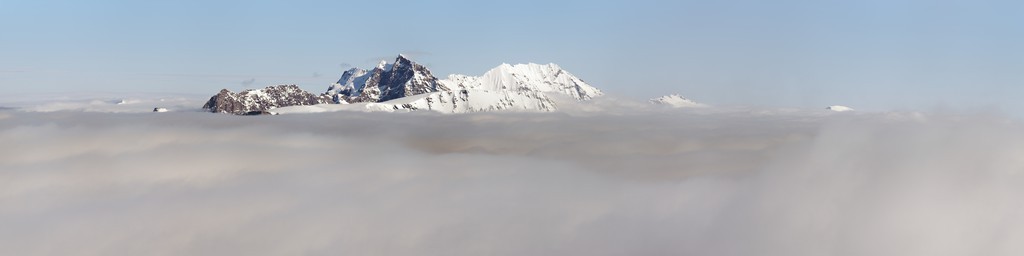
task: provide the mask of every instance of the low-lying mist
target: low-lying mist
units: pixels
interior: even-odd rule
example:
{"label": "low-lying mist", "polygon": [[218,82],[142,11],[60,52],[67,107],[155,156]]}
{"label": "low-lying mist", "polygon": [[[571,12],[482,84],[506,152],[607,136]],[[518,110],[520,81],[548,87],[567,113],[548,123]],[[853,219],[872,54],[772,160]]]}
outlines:
{"label": "low-lying mist", "polygon": [[931,255],[1024,255],[1024,129],[1017,123],[993,117],[879,114],[839,114],[669,111],[608,115],[524,114],[479,114],[455,115],[363,113],[347,112],[304,115],[246,117],[201,113],[120,114],[73,112],[35,113],[0,111],[0,255]]}

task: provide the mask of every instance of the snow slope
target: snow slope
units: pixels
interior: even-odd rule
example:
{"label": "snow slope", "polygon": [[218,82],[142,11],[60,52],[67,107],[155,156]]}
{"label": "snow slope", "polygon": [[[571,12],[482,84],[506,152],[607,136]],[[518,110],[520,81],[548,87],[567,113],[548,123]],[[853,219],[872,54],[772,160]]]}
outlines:
{"label": "snow slope", "polygon": [[554,102],[542,93],[523,91],[498,91],[476,90],[467,89],[455,92],[449,91],[444,91],[415,95],[384,102],[376,103],[330,104],[322,104],[310,106],[295,106],[285,107],[269,110],[274,114],[315,113],[341,111],[388,112],[431,111],[448,114],[466,113],[492,111],[532,112],[550,112],[556,110]]}
{"label": "snow slope", "polygon": [[343,97],[339,97],[339,95],[349,95],[356,94],[363,89],[368,78],[368,71],[360,68],[353,68],[344,72],[340,79],[329,87],[326,93],[331,96],[335,103],[341,103],[339,104],[349,103]]}

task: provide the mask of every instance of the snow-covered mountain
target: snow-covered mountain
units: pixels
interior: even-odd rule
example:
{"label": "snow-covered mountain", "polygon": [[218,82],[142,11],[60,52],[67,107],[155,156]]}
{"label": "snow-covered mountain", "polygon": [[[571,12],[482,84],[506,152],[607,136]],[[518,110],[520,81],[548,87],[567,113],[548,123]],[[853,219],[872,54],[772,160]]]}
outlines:
{"label": "snow-covered mountain", "polygon": [[531,63],[514,65],[502,64],[478,77],[474,77],[462,75],[451,75],[445,80],[439,81],[447,88],[469,89],[491,91],[522,91],[564,94],[581,101],[588,100],[604,94],[600,90],[592,86],[553,63],[545,65]]}
{"label": "snow-covered mountain", "polygon": [[[214,112],[242,114],[271,110],[275,113],[317,112],[347,110],[370,111],[409,111],[426,110],[444,113],[462,113],[488,111],[524,111],[543,112],[556,111],[557,105],[548,95],[565,95],[577,101],[585,101],[603,95],[601,91],[554,64],[503,64],[479,76],[453,75],[443,80],[436,78],[427,68],[400,54],[392,63],[383,61],[371,70],[353,68],[344,72],[336,83],[330,85],[325,94],[315,95],[291,86],[282,92],[263,92],[272,88],[242,92],[235,94],[225,90],[210,100],[204,108]],[[340,106],[329,106],[324,104],[335,104]],[[276,97],[284,97],[284,99],[272,99]]]}
{"label": "snow-covered mountain", "polygon": [[675,108],[685,108],[702,107],[706,107],[706,105],[702,104],[686,98],[678,94],[673,94],[655,98],[650,100],[651,104],[655,104],[669,106]]}
{"label": "snow-covered mountain", "polygon": [[330,107],[321,109],[338,109],[376,111],[430,110],[445,113],[461,113],[487,111],[537,111],[544,112],[557,110],[557,106],[548,95],[553,94],[566,95],[578,101],[585,101],[604,94],[599,90],[555,64],[502,64],[479,76],[451,75],[445,80],[435,78],[428,69],[401,55],[392,63],[382,62],[371,71],[355,68],[345,71],[337,82],[331,85],[326,92],[337,103],[378,103],[349,107]]}

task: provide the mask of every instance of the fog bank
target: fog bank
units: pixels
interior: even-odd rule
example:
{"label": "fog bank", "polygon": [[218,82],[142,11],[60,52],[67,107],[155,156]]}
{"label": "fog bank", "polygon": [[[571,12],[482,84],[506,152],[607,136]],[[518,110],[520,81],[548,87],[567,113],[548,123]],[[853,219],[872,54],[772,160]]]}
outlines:
{"label": "fog bank", "polygon": [[714,112],[668,111],[607,115],[525,114],[333,113],[302,115],[243,117],[192,112],[131,114],[68,112],[41,113],[0,111],[0,230],[0,255],[721,255],[1019,255],[1024,253],[1024,209],[1018,197],[1024,191],[1024,131],[1019,124],[992,117],[897,114],[822,114],[799,112]]}

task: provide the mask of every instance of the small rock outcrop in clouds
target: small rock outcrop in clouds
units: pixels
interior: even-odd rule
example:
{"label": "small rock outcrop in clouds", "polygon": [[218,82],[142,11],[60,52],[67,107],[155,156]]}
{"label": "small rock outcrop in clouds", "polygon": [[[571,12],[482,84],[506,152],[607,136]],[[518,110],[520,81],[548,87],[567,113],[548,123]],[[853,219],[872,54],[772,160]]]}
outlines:
{"label": "small rock outcrop in clouds", "polygon": [[278,85],[259,89],[248,90],[238,93],[232,92],[226,89],[222,89],[218,94],[211,97],[203,107],[204,110],[216,113],[226,113],[239,115],[243,115],[266,112],[267,110],[279,107],[310,105],[330,103],[331,101],[330,97],[326,95],[317,95],[301,90],[297,85]]}
{"label": "small rock outcrop in clouds", "polygon": [[688,108],[703,107],[707,107],[707,105],[696,102],[692,100],[686,98],[678,94],[672,94],[648,100],[652,104],[668,106],[674,108]]}
{"label": "small rock outcrop in clouds", "polygon": [[826,110],[828,110],[836,112],[847,112],[854,111],[854,109],[846,106],[838,105],[835,105],[827,107],[826,106]]}

